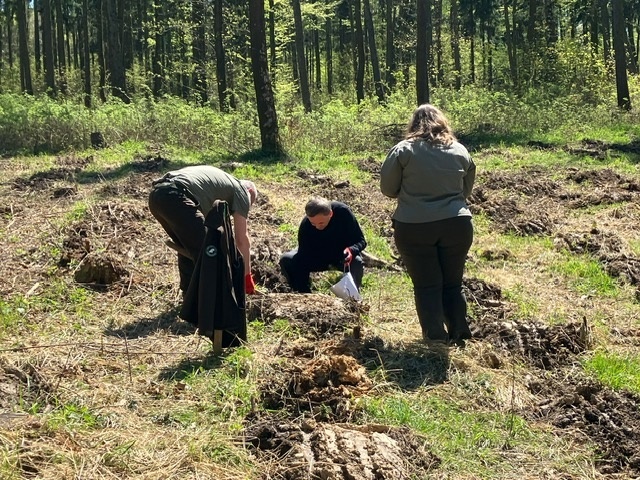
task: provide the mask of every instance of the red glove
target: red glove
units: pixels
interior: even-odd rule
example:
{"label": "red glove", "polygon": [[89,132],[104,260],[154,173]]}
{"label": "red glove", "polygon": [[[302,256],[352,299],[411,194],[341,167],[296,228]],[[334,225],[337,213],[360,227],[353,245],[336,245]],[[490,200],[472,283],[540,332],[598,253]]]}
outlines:
{"label": "red glove", "polygon": [[351,261],[352,263],[353,255],[351,249],[347,247],[348,248],[345,248],[343,252],[344,254],[344,264],[346,265],[350,265]]}
{"label": "red glove", "polygon": [[251,273],[249,273],[245,275],[245,290],[246,294],[253,294],[256,292],[254,279]]}

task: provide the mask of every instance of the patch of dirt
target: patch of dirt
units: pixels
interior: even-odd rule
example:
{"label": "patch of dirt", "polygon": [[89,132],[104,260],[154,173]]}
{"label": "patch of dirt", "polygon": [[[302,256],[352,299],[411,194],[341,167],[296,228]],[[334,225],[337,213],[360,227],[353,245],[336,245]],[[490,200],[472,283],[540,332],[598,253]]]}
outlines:
{"label": "patch of dirt", "polygon": [[20,404],[24,408],[28,408],[35,403],[45,404],[51,391],[51,387],[45,379],[34,366],[28,363],[21,365],[10,365],[4,362],[0,362],[0,410],[10,411]]}
{"label": "patch of dirt", "polygon": [[503,351],[520,356],[534,366],[543,369],[550,369],[569,364],[575,360],[577,355],[585,351],[588,347],[590,331],[584,324],[574,323],[550,326],[545,324],[532,322],[526,323],[510,321],[475,323],[474,338],[483,339]]}
{"label": "patch of dirt", "polygon": [[159,172],[164,171],[170,162],[167,158],[159,155],[150,155],[143,158],[137,158],[132,161],[129,164],[135,172],[141,173],[144,172]]}
{"label": "patch of dirt", "polygon": [[[82,261],[90,252],[105,251],[117,254],[122,258],[129,258],[134,255],[136,244],[142,242],[150,240],[144,238],[145,228],[142,221],[148,216],[147,212],[133,205],[109,202],[98,206],[85,214],[85,218],[67,228],[67,234],[63,241],[61,256],[58,263],[61,266],[67,266],[73,261]],[[115,263],[111,261],[107,263]]]}
{"label": "patch of dirt", "polygon": [[301,328],[303,334],[315,336],[329,333],[342,332],[345,328],[354,326],[359,324],[359,313],[358,305],[353,302],[346,302],[337,297],[323,294],[269,293],[269,294],[249,296],[247,304],[247,321],[259,320],[268,324],[277,319],[284,319]]}
{"label": "patch of dirt", "polygon": [[502,292],[500,287],[476,278],[464,278],[463,283],[463,291],[467,300],[473,307],[473,312],[471,316],[471,326],[473,330],[476,324],[494,321],[502,319],[506,317],[510,310],[509,304],[502,298]]}
{"label": "patch of dirt", "polygon": [[640,285],[640,258],[624,253],[623,241],[614,233],[604,232],[595,228],[587,232],[570,232],[556,235],[553,242],[557,248],[565,248],[572,252],[588,254],[595,256],[603,266],[608,275],[618,278],[632,285]]}
{"label": "patch of dirt", "polygon": [[414,478],[422,478],[430,471],[438,466],[440,460],[425,448],[425,442],[408,429],[376,425],[325,424],[308,421],[299,424],[274,421],[263,421],[252,425],[247,429],[245,441],[252,445],[259,457],[273,459],[274,471],[265,472],[262,478],[286,480],[313,479],[345,479],[356,480]]}
{"label": "patch of dirt", "polygon": [[600,454],[596,459],[596,465],[601,474],[616,474],[627,473],[627,478],[637,478],[640,473],[640,412],[638,408],[639,398],[633,394],[615,392],[589,379],[580,377],[576,372],[551,382],[539,382],[544,398],[532,416],[549,422],[559,429],[580,432],[579,438],[583,435],[588,436]]}
{"label": "patch of dirt", "polygon": [[119,257],[108,254],[100,254],[90,253],[83,258],[74,272],[74,280],[79,283],[87,284],[106,285],[110,285],[129,275],[127,269],[123,266]]}
{"label": "patch of dirt", "polygon": [[270,410],[281,410],[291,417],[297,417],[303,413],[310,413],[315,419],[335,422],[340,421],[344,422],[353,420],[354,410],[354,398],[363,395],[373,386],[366,373],[366,369],[353,357],[346,355],[321,355],[310,359],[295,358],[283,365],[279,365],[280,375],[270,376],[269,382],[264,382],[261,388],[262,393],[261,398],[263,406]]}
{"label": "patch of dirt", "polygon": [[519,235],[531,235],[550,234],[555,228],[555,222],[547,210],[531,203],[522,201],[519,197],[513,196],[502,198],[495,197],[488,193],[481,187],[475,190],[469,200],[470,208],[473,214],[481,213],[485,214],[493,220],[496,229],[504,233],[510,232]]}

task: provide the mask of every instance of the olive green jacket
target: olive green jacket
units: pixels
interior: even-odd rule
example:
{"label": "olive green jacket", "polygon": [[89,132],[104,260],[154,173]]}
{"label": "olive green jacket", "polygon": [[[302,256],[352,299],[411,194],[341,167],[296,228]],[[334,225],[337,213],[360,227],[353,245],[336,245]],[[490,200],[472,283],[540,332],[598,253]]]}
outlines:
{"label": "olive green jacket", "polygon": [[465,147],[457,142],[447,146],[432,145],[420,139],[402,140],[390,150],[381,168],[380,188],[383,194],[389,197],[397,199],[397,206],[393,216],[395,220],[406,223],[422,223],[436,221],[458,216],[471,216],[466,200],[471,193],[475,178],[476,167]]}

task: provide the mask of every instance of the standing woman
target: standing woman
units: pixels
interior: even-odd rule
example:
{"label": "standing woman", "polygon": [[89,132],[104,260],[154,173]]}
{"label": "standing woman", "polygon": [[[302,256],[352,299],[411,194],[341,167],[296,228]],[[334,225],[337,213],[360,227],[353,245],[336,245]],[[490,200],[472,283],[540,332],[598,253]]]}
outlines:
{"label": "standing woman", "polygon": [[467,255],[473,240],[473,228],[471,214],[466,202],[471,192],[475,178],[475,165],[465,147],[457,142],[447,119],[440,110],[429,104],[423,104],[415,110],[407,127],[405,138],[390,150],[382,166],[380,183],[382,194],[397,199],[397,206],[393,214],[394,240],[413,284],[416,308],[425,341],[452,341],[461,344],[472,335],[466,319],[467,305],[462,289],[463,273]]}

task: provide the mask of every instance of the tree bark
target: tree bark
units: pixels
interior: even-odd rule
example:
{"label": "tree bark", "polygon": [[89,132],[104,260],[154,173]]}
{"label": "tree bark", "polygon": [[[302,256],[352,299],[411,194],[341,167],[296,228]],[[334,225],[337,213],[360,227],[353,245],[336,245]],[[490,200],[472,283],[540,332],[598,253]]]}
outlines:
{"label": "tree bark", "polygon": [[456,90],[460,90],[461,86],[461,66],[460,43],[459,45],[460,35],[459,8],[459,0],[451,0],[450,15],[451,45],[454,67],[454,85]]}
{"label": "tree bark", "polygon": [[395,27],[394,22],[394,14],[393,0],[386,0],[385,20],[386,22],[386,66],[385,79],[388,89],[393,90],[396,82],[395,75],[397,67],[395,51],[394,32]]}
{"label": "tree bark", "polygon": [[332,19],[328,16],[326,20],[326,25],[325,29],[326,37],[326,43],[325,47],[326,53],[326,63],[327,85],[327,92],[329,95],[333,94],[333,61],[332,24]]}
{"label": "tree bark", "polygon": [[508,2],[505,0],[503,8],[505,27],[505,41],[507,48],[511,77],[514,87],[517,91],[519,85],[517,64],[515,48],[515,41],[514,41],[509,13]]}
{"label": "tree bark", "polygon": [[599,2],[603,41],[603,54],[605,65],[610,65],[611,55],[611,44],[610,21],[608,7],[608,0],[600,0]]}
{"label": "tree bark", "polygon": [[417,0],[417,26],[416,31],[417,35],[416,50],[416,83],[417,105],[429,103],[430,98],[428,73],[429,71],[429,53],[428,48],[429,44],[428,39],[429,31],[428,18],[429,0]]}
{"label": "tree bark", "polygon": [[201,104],[206,104],[208,101],[206,71],[206,54],[205,31],[205,4],[204,0],[194,0],[192,4],[192,9],[193,33],[192,38],[193,72],[193,92],[196,97],[196,101]]}
{"label": "tree bark", "polygon": [[382,80],[376,43],[375,38],[375,33],[370,4],[370,0],[364,0],[364,7],[365,23],[368,34],[370,56],[376,94],[380,103],[385,103],[385,94],[384,87]]}
{"label": "tree bark", "polygon": [[364,36],[362,21],[361,4],[361,0],[354,0],[354,16],[355,36],[356,50],[357,54],[356,59],[356,86],[357,102],[359,103],[364,100],[365,96],[364,89],[365,65],[365,59]]}
{"label": "tree bark", "polygon": [[265,32],[265,23],[264,0],[249,0],[250,51],[253,76],[261,137],[262,151],[279,154],[283,151],[280,142],[275,102],[268,67]]}
{"label": "tree bark", "polygon": [[118,0],[106,0],[108,26],[107,39],[108,50],[107,61],[110,76],[111,90],[113,95],[119,98],[126,103],[130,103],[130,99],[127,93],[122,44],[120,36],[120,26],[116,2]]}
{"label": "tree bark", "polygon": [[65,57],[65,39],[63,23],[62,5],[61,0],[54,0],[55,8],[55,19],[56,31],[55,36],[57,45],[58,77],[60,92],[65,96],[68,92],[68,86],[66,74],[66,69],[67,69]]}
{"label": "tree bark", "polygon": [[33,8],[34,22],[34,52],[35,68],[36,76],[40,75],[42,68],[42,57],[41,46],[40,19],[41,13],[40,4],[40,0],[34,0]]}
{"label": "tree bark", "polygon": [[291,0],[293,11],[295,31],[295,46],[298,70],[298,78],[302,102],[304,108],[307,113],[312,111],[311,97],[307,70],[306,65],[306,60],[304,46],[304,36],[301,13],[300,0]]}
{"label": "tree bark", "polygon": [[52,24],[51,9],[50,0],[42,0],[42,23],[43,31],[42,38],[44,58],[45,82],[49,96],[54,97],[57,95],[57,89],[55,81],[55,71],[53,47]]}
{"label": "tree bark", "polygon": [[623,0],[612,0],[613,28],[613,41],[615,61],[616,86],[618,107],[625,110],[631,110],[631,103],[628,84],[627,71],[626,51],[625,46],[625,23],[623,5]]}
{"label": "tree bark", "polygon": [[83,63],[84,97],[84,106],[91,109],[92,103],[91,74],[90,59],[89,27],[88,16],[89,5],[87,0],[83,0],[82,20],[82,41]]}
{"label": "tree bark", "polygon": [[29,48],[27,9],[26,4],[26,0],[17,0],[17,15],[18,27],[19,45],[20,67],[20,72],[22,91],[30,95],[33,95],[33,89],[30,64]]}

